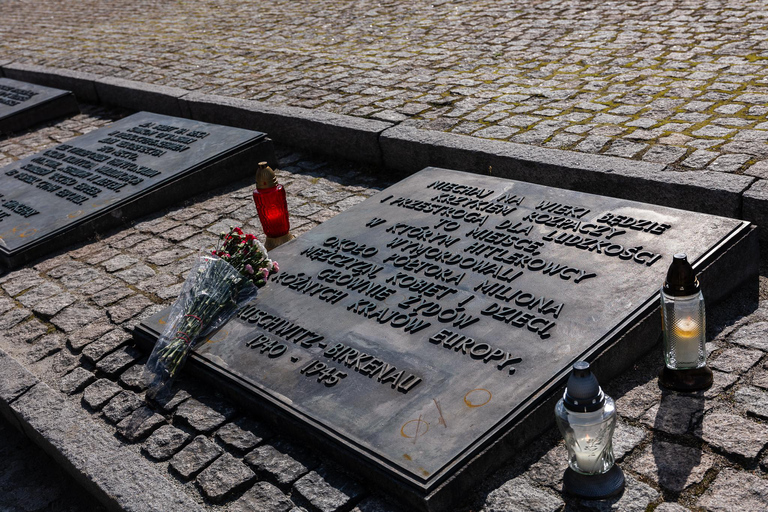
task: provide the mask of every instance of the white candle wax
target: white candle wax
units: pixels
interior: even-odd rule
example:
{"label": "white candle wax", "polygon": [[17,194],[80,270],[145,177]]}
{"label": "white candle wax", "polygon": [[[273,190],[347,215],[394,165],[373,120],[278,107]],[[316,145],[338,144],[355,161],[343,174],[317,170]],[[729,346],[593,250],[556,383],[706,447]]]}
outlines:
{"label": "white candle wax", "polygon": [[699,323],[691,318],[684,318],[676,323],[674,327],[675,351],[675,360],[678,365],[688,365],[697,366],[699,357],[699,344],[701,331]]}
{"label": "white candle wax", "polygon": [[[577,451],[576,449],[575,454],[577,465],[582,472],[589,473],[596,473],[601,471],[603,467],[601,457],[601,450]],[[579,446],[585,449],[589,448],[593,448],[594,440],[587,436],[579,441]]]}

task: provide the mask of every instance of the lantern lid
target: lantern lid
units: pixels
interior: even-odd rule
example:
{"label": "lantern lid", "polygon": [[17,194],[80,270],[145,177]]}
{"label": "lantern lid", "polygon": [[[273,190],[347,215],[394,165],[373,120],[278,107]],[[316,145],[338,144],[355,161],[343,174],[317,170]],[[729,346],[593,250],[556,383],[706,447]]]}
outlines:
{"label": "lantern lid", "polygon": [[590,368],[590,364],[585,361],[579,361],[573,364],[572,372],[568,380],[563,400],[565,408],[571,411],[578,412],[592,412],[601,409],[605,403],[605,396]]}
{"label": "lantern lid", "polygon": [[267,162],[259,162],[256,174],[256,185],[257,189],[266,189],[276,187],[278,184],[275,173],[267,164]]}
{"label": "lantern lid", "polygon": [[700,286],[693,269],[687,259],[687,255],[683,253],[674,254],[673,260],[669,268],[663,288],[664,293],[671,296],[687,296],[699,293]]}

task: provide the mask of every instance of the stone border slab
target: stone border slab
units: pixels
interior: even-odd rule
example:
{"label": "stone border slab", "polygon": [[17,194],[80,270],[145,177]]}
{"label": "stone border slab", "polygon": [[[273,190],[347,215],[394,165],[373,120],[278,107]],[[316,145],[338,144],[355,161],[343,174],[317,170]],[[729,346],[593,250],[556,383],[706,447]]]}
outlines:
{"label": "stone border slab", "polygon": [[138,111],[148,111],[178,117],[184,117],[179,100],[183,96],[189,92],[184,89],[166,86],[149,84],[120,78],[106,77],[101,77],[96,79],[94,83],[97,94],[101,102],[105,104],[127,108]]}
{"label": "stone border slab", "polygon": [[386,167],[409,174],[427,166],[448,166],[452,168],[573,190],[639,201],[734,218],[741,218],[741,195],[756,178],[752,177],[705,171],[692,173],[665,171],[665,165],[600,155],[595,155],[508,142],[478,139],[473,137],[442,132],[423,130],[407,126],[398,126],[383,132],[381,142]]}
{"label": "stone border slab", "polygon": [[[182,89],[29,64],[0,62],[0,73],[10,78],[71,90],[83,101],[158,112],[204,121],[267,132],[278,143],[317,153],[380,166],[399,174],[409,174],[428,166],[439,166],[478,173],[489,172],[493,175],[586,192],[765,223],[768,219],[763,215],[766,182],[751,176],[707,171],[674,172],[662,164],[478,138],[296,107],[270,105],[262,102],[191,92]],[[768,242],[768,229],[761,229],[760,239]]]}
{"label": "stone border slab", "polygon": [[269,105],[263,102],[203,94],[193,92],[182,98],[187,104],[193,119],[251,129],[257,126],[275,140],[305,150],[377,165],[383,162],[379,139],[380,134],[394,125],[391,123],[324,112],[297,107],[279,106]]}
{"label": "stone border slab", "polygon": [[90,492],[110,510],[143,512],[149,510],[161,510],[169,512],[203,512],[203,508],[165,478],[141,456],[123,445],[90,418],[86,412],[71,405],[63,395],[41,382],[5,352],[0,349],[0,409],[6,417],[60,464],[86,489]]}
{"label": "stone border slab", "polygon": [[749,220],[754,223],[759,227],[761,240],[768,241],[768,180],[759,180],[750,187],[744,194],[743,199],[744,203],[743,210],[744,219]]}
{"label": "stone border slab", "polygon": [[51,87],[72,91],[80,102],[100,103],[94,84],[99,77],[98,75],[63,69],[52,68],[30,64],[12,63],[2,65],[3,73],[5,77]]}

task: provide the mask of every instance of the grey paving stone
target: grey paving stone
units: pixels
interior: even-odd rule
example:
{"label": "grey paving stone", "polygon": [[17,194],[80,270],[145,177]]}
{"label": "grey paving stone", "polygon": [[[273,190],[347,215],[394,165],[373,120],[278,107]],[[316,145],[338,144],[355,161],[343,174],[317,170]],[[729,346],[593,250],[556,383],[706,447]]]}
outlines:
{"label": "grey paving stone", "polygon": [[731,512],[737,510],[741,512],[761,512],[768,508],[768,482],[765,480],[746,472],[726,468],[721,471],[713,483],[696,503],[699,507],[712,512]]}
{"label": "grey paving stone", "polygon": [[660,401],[662,397],[662,393],[656,380],[655,380],[641,386],[635,387],[622,396],[616,399],[616,409],[619,415],[630,420],[636,420],[643,416],[649,408]]}
{"label": "grey paving stone", "polygon": [[0,286],[9,296],[15,296],[26,290],[42,285],[45,281],[40,277],[38,273],[30,269],[23,269],[18,271],[8,274]]}
{"label": "grey paving stone", "polygon": [[61,379],[59,389],[63,392],[69,395],[80,391],[96,379],[93,373],[81,367],[77,367]]}
{"label": "grey paving stone", "polygon": [[120,387],[107,379],[102,378],[91,384],[86,388],[83,394],[83,400],[91,409],[100,410],[113,397],[122,391]]}
{"label": "grey paving stone", "polygon": [[735,172],[741,168],[750,158],[750,155],[738,154],[728,154],[720,156],[711,163],[709,165],[706,169],[718,172]]}
{"label": "grey paving stone", "polygon": [[119,270],[122,270],[138,262],[137,258],[124,254],[120,254],[108,260],[101,263],[102,266],[104,266],[107,272],[113,273]]}
{"label": "grey paving stone", "polygon": [[6,330],[11,328],[15,326],[31,316],[32,312],[28,310],[20,308],[14,308],[4,314],[0,316],[0,330]]}
{"label": "grey paving stone", "polygon": [[180,450],[189,440],[191,436],[187,433],[177,428],[170,425],[164,425],[153,432],[144,442],[141,449],[152,458],[158,460],[167,460]]}
{"label": "grey paving stone", "polygon": [[[15,400],[38,382],[37,378],[23,367],[7,353],[0,349],[0,400],[6,404]],[[2,405],[0,402],[0,413],[2,410]]]}
{"label": "grey paving stone", "polygon": [[768,444],[768,429],[765,429],[763,424],[730,413],[713,411],[705,415],[701,427],[701,431],[697,433],[703,440],[725,453],[738,455],[748,460],[754,460],[760,451]]}
{"label": "grey paving stone", "polygon": [[631,462],[630,466],[633,471],[648,478],[662,487],[675,492],[680,492],[694,484],[701,482],[706,474],[715,464],[714,457],[698,448],[690,447],[655,439],[652,444],[648,446]]}
{"label": "grey paving stone", "polygon": [[562,481],[563,473],[567,467],[568,453],[563,443],[559,443],[558,445],[551,449],[529,467],[526,476],[536,483],[553,488],[559,492],[562,488]]}
{"label": "grey paving stone", "polygon": [[764,389],[768,389],[768,368],[764,367],[755,372],[753,376],[752,384],[759,387]]}
{"label": "grey paving stone", "polygon": [[136,293],[122,285],[116,285],[114,286],[108,287],[91,296],[91,300],[96,304],[103,307],[114,303],[124,298]]}
{"label": "grey paving stone", "polygon": [[135,391],[143,391],[149,386],[144,378],[145,364],[135,364],[122,373],[118,381],[124,386]]}
{"label": "grey paving stone", "polygon": [[501,486],[489,493],[482,509],[488,512],[516,511],[514,512],[558,512],[564,504],[561,497],[550,490],[543,490],[533,485],[524,477],[519,477],[506,482]]}
{"label": "grey paving stone", "polygon": [[705,403],[704,398],[696,395],[674,394],[669,394],[664,396],[660,402],[648,410],[640,419],[642,423],[654,429],[673,435],[683,435],[690,431],[694,423],[698,420],[705,410]]}
{"label": "grey paving stone", "polygon": [[73,294],[67,293],[62,293],[55,296],[37,303],[32,307],[32,311],[37,315],[45,319],[52,317],[57,314],[65,308],[75,303],[77,299]]}
{"label": "grey paving stone", "polygon": [[112,322],[119,324],[123,323],[137,315],[153,304],[154,303],[142,295],[136,295],[126,298],[115,304],[107,308],[107,313]]}
{"label": "grey paving stone", "polygon": [[678,503],[665,502],[656,507],[655,512],[688,512],[691,510],[680,505]]}
{"label": "grey paving stone", "polygon": [[153,278],[157,273],[150,267],[142,263],[137,263],[137,264],[115,273],[115,276],[130,284],[136,284],[147,279]]}
{"label": "grey paving stone", "polygon": [[228,447],[233,448],[241,452],[249,450],[258,444],[272,437],[272,432],[262,424],[247,418],[243,418],[233,423],[229,423],[221,427],[216,433],[216,437],[224,443]]}
{"label": "grey paving stone", "polygon": [[258,472],[268,475],[281,486],[289,485],[319,465],[319,461],[312,455],[300,448],[284,441],[279,441],[274,443],[260,446],[245,456],[244,460]]}
{"label": "grey paving stone", "polygon": [[631,158],[649,146],[646,144],[640,144],[620,139],[614,141],[605,153],[607,155],[618,156],[627,158]]}
{"label": "grey paving stone", "polygon": [[613,436],[613,449],[616,460],[620,460],[642,442],[648,435],[647,431],[641,428],[630,425],[622,421],[618,421]]}
{"label": "grey paving stone", "polygon": [[736,344],[752,348],[756,348],[768,352],[768,322],[756,322],[745,325],[735,332],[729,337],[729,341]]}
{"label": "grey paving stone", "polygon": [[223,501],[227,496],[241,489],[257,477],[251,469],[228,453],[225,453],[200,473],[196,480],[202,491],[205,496],[212,501],[217,502]]}
{"label": "grey paving stone", "polygon": [[293,507],[293,503],[275,486],[267,482],[258,482],[238,499],[228,506],[228,512],[235,512],[268,511],[273,512],[287,512]]}
{"label": "grey paving stone", "polygon": [[136,347],[122,347],[99,360],[95,368],[110,377],[114,377],[140,358],[142,354]]}
{"label": "grey paving stone", "polygon": [[126,391],[121,392],[109,401],[102,410],[104,417],[109,421],[113,423],[118,423],[131,414],[145,403],[142,397],[131,391]]}
{"label": "grey paving stone", "polygon": [[185,390],[181,389],[174,389],[172,388],[170,392],[157,397],[154,397],[153,400],[164,412],[169,413],[174,411],[179,404],[190,398],[191,395]]}
{"label": "grey paving stone", "polygon": [[121,329],[115,329],[100,337],[97,341],[92,342],[82,350],[82,356],[90,362],[95,363],[108,354],[126,344],[132,339],[131,335]]}
{"label": "grey paving stone", "polygon": [[48,332],[48,326],[40,322],[37,319],[33,318],[28,321],[15,325],[14,327],[3,332],[3,337],[7,343],[17,344],[26,343],[30,343],[41,336]]}
{"label": "grey paving stone", "polygon": [[23,359],[30,363],[34,363],[59,351],[64,346],[64,340],[59,334],[52,334],[50,335],[46,335],[36,340],[26,352]]}
{"label": "grey paving stone", "polygon": [[235,412],[234,408],[220,400],[214,399],[203,402],[193,398],[183,402],[176,410],[176,417],[182,420],[198,432],[206,433],[211,431],[222,425],[225,421],[233,416]]}
{"label": "grey paving stone", "polygon": [[758,350],[751,350],[740,348],[730,348],[725,350],[713,360],[709,361],[708,365],[712,368],[727,372],[744,373],[757,363],[764,353]]}
{"label": "grey paving stone", "polygon": [[62,292],[63,291],[61,287],[51,282],[43,282],[43,283],[29,290],[16,298],[24,307],[30,307],[46,299],[48,299]]}
{"label": "grey paving stone", "polygon": [[363,497],[364,490],[359,484],[342,474],[322,466],[316,471],[312,471],[294,483],[293,488],[303,498],[321,512],[338,512],[351,507],[349,506]]}
{"label": "grey paving stone", "polygon": [[166,423],[165,417],[155,412],[150,408],[146,406],[142,406],[118,423],[117,427],[117,431],[130,442],[135,442],[144,438]]}
{"label": "grey paving stone", "polygon": [[69,333],[84,327],[103,316],[103,312],[90,306],[80,303],[75,303],[54,316],[50,321],[64,332]]}
{"label": "grey paving stone", "polygon": [[198,436],[182,450],[174,455],[170,461],[170,466],[187,480],[193,477],[207,466],[223,452],[223,450],[204,436]]}
{"label": "grey paving stone", "polygon": [[734,392],[734,399],[737,405],[744,410],[750,415],[764,419],[768,419],[768,391],[751,386],[742,386]]}
{"label": "grey paving stone", "polygon": [[643,155],[642,160],[660,163],[669,164],[675,162],[686,154],[687,150],[685,148],[672,146],[653,146]]}
{"label": "grey paving stone", "polygon": [[114,329],[114,326],[106,322],[90,324],[83,328],[69,334],[68,339],[69,346],[76,351],[80,351],[88,344]]}

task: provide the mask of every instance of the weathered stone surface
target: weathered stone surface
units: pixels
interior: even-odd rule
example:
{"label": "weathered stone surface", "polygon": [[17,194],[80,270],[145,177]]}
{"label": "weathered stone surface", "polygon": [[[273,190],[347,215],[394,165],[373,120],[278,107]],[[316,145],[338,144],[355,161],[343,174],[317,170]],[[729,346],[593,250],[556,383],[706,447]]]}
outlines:
{"label": "weathered stone surface", "polygon": [[81,303],[76,303],[66,308],[51,319],[51,322],[64,332],[69,333],[81,328],[103,316],[103,313],[97,309]]}
{"label": "weathered stone surface", "polygon": [[519,477],[508,481],[488,495],[483,507],[484,511],[491,512],[513,511],[518,512],[555,512],[560,510],[563,505],[563,499],[549,490],[543,490],[531,484],[529,480],[524,477]]}
{"label": "weathered stone surface", "polygon": [[640,421],[652,428],[674,435],[681,435],[687,433],[703,412],[705,408],[704,398],[695,395],[679,394],[672,393],[664,396],[660,402],[647,411]]}
{"label": "weathered stone surface", "polygon": [[84,328],[69,334],[68,341],[71,348],[76,351],[79,351],[93,341],[99,338],[103,335],[114,329],[114,326],[106,322],[90,324]]}
{"label": "weathered stone surface", "polygon": [[9,329],[19,324],[26,319],[32,315],[31,311],[21,308],[14,308],[4,314],[0,316],[0,329],[4,330]]}
{"label": "weathered stone surface", "polygon": [[631,466],[632,470],[658,483],[662,487],[675,492],[680,492],[692,485],[701,482],[707,471],[713,467],[715,461],[712,455],[703,453],[701,449],[680,445],[659,440],[655,440],[650,446],[646,447],[640,455],[632,461]]}
{"label": "weathered stone surface", "polygon": [[0,400],[7,403],[15,400],[38,382],[37,378],[27,371],[23,367],[4,351],[0,349]]}
{"label": "weathered stone surface", "polygon": [[116,375],[132,364],[141,357],[141,353],[136,347],[122,347],[99,360],[95,367],[102,372],[111,377]]}
{"label": "weathered stone surface", "polygon": [[64,344],[63,338],[57,334],[50,334],[42,337],[34,342],[26,353],[24,359],[30,363],[38,361],[60,350]]}
{"label": "weathered stone surface", "polygon": [[119,433],[129,441],[134,442],[144,438],[161,426],[166,423],[165,418],[161,415],[156,413],[147,406],[142,406],[134,411],[133,413],[118,423],[117,429]]}
{"label": "weathered stone surface", "polygon": [[764,419],[768,419],[768,392],[752,386],[745,386],[736,390],[734,394],[734,399],[738,405],[742,407],[748,414]]}
{"label": "weathered stone surface", "polygon": [[153,304],[151,301],[142,295],[134,295],[123,300],[111,306],[107,310],[107,314],[113,323],[120,324],[134,317]]}
{"label": "weathered stone surface", "polygon": [[319,461],[306,451],[286,442],[278,441],[278,442],[257,447],[245,457],[245,461],[257,471],[265,474],[272,478],[280,485],[289,485],[319,465]]}
{"label": "weathered stone surface", "polygon": [[700,437],[709,444],[724,452],[741,456],[749,460],[756,458],[758,454],[768,443],[768,429],[765,429],[763,424],[732,414],[713,411],[705,415],[701,427]]}
{"label": "weathered stone surface", "polygon": [[550,487],[558,491],[562,490],[562,481],[563,473],[567,465],[568,455],[567,450],[562,442],[542,456],[539,460],[532,464],[527,472],[527,476],[536,483]]}
{"label": "weathered stone surface", "polygon": [[726,372],[730,372],[743,373],[750,369],[762,357],[763,352],[756,350],[752,350],[740,348],[728,348],[713,360],[708,363],[710,367]]}
{"label": "weathered stone surface", "polygon": [[768,338],[765,333],[768,332],[768,322],[757,322],[755,323],[747,324],[731,335],[729,339],[732,343],[762,350],[763,351],[768,351]]}
{"label": "weathered stone surface", "polygon": [[94,363],[98,361],[106,355],[124,345],[132,339],[131,335],[121,329],[114,329],[97,340],[89,344],[82,352],[82,356],[87,360]]}
{"label": "weathered stone surface", "polygon": [[190,398],[191,395],[185,390],[181,389],[171,389],[171,392],[154,398],[153,401],[166,413],[172,412],[179,404]]}
{"label": "weathered stone surface", "polygon": [[191,436],[183,431],[170,425],[165,425],[154,431],[144,443],[142,447],[143,451],[153,458],[159,460],[165,460],[169,458],[179,451],[189,440]]}
{"label": "weathered stone surface", "polygon": [[643,429],[629,425],[622,421],[619,421],[614,432],[613,441],[613,449],[616,460],[621,460],[626,454],[630,452],[647,437],[647,432]]}
{"label": "weathered stone surface", "polygon": [[224,453],[197,477],[197,481],[204,495],[213,501],[221,501],[230,494],[241,488],[254,479],[256,476],[251,469],[228,453]]}
{"label": "weathered stone surface", "polygon": [[182,450],[173,456],[170,462],[171,467],[186,479],[190,479],[204,468],[222,453],[222,449],[214,443],[210,441],[204,436],[200,435],[191,442]]}
{"label": "weathered stone surface", "polygon": [[95,377],[93,373],[81,367],[78,367],[73,370],[62,378],[60,384],[59,389],[66,394],[71,394],[76,393],[95,380]]}
{"label": "weathered stone surface", "polygon": [[7,343],[19,344],[32,342],[44,334],[48,332],[48,327],[39,321],[33,318],[28,321],[17,325],[12,328],[7,330],[3,333],[3,337]]}
{"label": "weathered stone surface", "polygon": [[110,400],[122,390],[120,387],[107,379],[102,378],[87,387],[83,394],[83,401],[89,405],[92,409],[99,410]]}
{"label": "weathered stone surface", "polygon": [[16,299],[25,307],[30,307],[40,302],[50,298],[62,292],[62,288],[55,284],[50,282],[43,282],[38,286],[29,290],[25,293]]}
{"label": "weathered stone surface", "polygon": [[656,507],[655,512],[689,512],[690,510],[676,503],[665,502]]}
{"label": "weathered stone surface", "polygon": [[258,511],[285,512],[289,510],[293,507],[293,503],[275,486],[267,482],[258,482],[242,496],[228,507],[228,512],[247,512]]}
{"label": "weathered stone surface", "polygon": [[632,389],[624,395],[616,399],[616,407],[617,411],[621,416],[632,420],[636,420],[643,416],[649,408],[660,401],[662,397],[662,393],[656,380],[654,380],[642,386],[636,387]]}
{"label": "weathered stone surface", "polygon": [[32,311],[36,314],[44,318],[50,318],[57,314],[65,308],[71,305],[76,301],[76,297],[72,294],[68,293],[62,293],[39,302],[32,306]]}
{"label": "weathered stone surface", "polygon": [[145,365],[143,364],[136,364],[125,371],[124,371],[120,377],[119,382],[126,387],[135,391],[143,391],[149,386],[144,377]]}
{"label": "weathered stone surface", "polygon": [[114,303],[124,298],[134,294],[132,290],[128,289],[123,285],[115,285],[104,289],[95,294],[91,298],[91,300],[98,305],[103,307]]}
{"label": "weathered stone surface", "polygon": [[272,437],[272,432],[262,424],[247,418],[243,418],[233,423],[229,423],[221,427],[216,433],[216,437],[226,445],[240,451],[246,451],[251,449],[258,444]]}
{"label": "weathered stone surface", "polygon": [[228,418],[233,416],[235,412],[234,408],[225,404],[219,400],[206,400],[202,402],[195,399],[191,399],[182,403],[177,409],[176,416],[188,424],[194,429],[199,432],[205,433],[213,430],[223,424]]}
{"label": "weathered stone surface", "polygon": [[726,468],[720,472],[714,482],[703,496],[698,500],[697,505],[708,511],[715,512],[732,512],[736,510],[740,512],[762,512],[768,509],[768,481],[755,476],[749,473]]}
{"label": "weathered stone surface", "polygon": [[131,391],[124,390],[110,400],[104,407],[102,411],[105,417],[112,423],[118,423],[131,414],[135,410],[142,406],[144,402],[142,397]]}
{"label": "weathered stone surface", "polygon": [[344,475],[328,468],[322,467],[316,471],[312,471],[294,483],[293,487],[295,491],[321,512],[338,512],[347,508],[362,497],[364,493],[363,488],[358,484]]}

